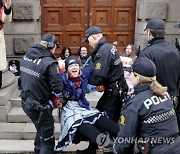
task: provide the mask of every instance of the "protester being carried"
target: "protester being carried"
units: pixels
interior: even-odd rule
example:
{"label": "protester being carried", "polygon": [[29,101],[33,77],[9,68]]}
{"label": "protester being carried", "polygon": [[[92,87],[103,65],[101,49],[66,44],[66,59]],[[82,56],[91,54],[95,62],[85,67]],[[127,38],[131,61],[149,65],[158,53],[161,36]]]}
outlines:
{"label": "protester being carried", "polygon": [[[88,101],[85,97],[85,92],[87,87],[88,81],[88,76],[93,72],[89,69],[84,69],[81,71],[80,67],[80,63],[77,56],[69,56],[65,61],[65,66],[66,72],[60,74],[61,80],[62,78],[64,88],[63,89],[63,96],[64,98],[60,121],[61,123],[61,133],[59,139],[58,145],[56,147],[55,151],[63,151],[65,147],[69,145],[70,142],[75,142],[80,141],[78,137],[85,137],[92,142],[96,143],[100,146],[104,146],[107,147],[112,146],[112,142],[109,135],[116,137],[119,130],[119,125],[113,121],[108,118],[105,112],[101,112],[96,109],[90,107]],[[92,154],[96,153],[96,149],[93,151],[88,151]]]}

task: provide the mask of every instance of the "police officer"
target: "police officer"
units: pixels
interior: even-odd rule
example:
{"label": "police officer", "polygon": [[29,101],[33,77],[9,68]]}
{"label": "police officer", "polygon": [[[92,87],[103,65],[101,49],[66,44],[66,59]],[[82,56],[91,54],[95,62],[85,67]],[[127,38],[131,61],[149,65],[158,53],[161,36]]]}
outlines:
{"label": "police officer", "polygon": [[58,75],[59,71],[58,64],[54,55],[56,48],[60,47],[59,43],[54,35],[50,33],[46,33],[42,38],[39,44],[37,44],[27,50],[27,51],[21,62],[20,71],[21,69],[21,76],[20,74],[22,91],[21,95],[22,101],[22,107],[24,111],[27,115],[32,121],[37,131],[34,143],[35,147],[35,154],[54,154],[55,139],[54,136],[54,119],[52,113],[52,109],[53,105],[51,99],[53,93],[56,97],[60,97],[62,95],[61,92],[63,87],[62,82]]}
{"label": "police officer", "polygon": [[[119,91],[124,91],[122,92],[128,91],[128,87],[124,77],[124,73],[122,63],[116,47],[115,45],[107,43],[106,39],[103,36],[102,31],[99,27],[95,26],[90,26],[85,32],[85,37],[83,38],[83,42],[89,42],[89,44],[93,49],[92,53],[91,55],[94,67],[94,71],[92,75],[90,75],[89,80],[88,79],[89,84],[99,86],[103,85],[105,90],[103,94],[99,100],[96,107],[99,111],[106,111],[106,112],[110,119],[114,120],[115,122],[119,122],[120,110],[122,103],[122,99],[120,95]],[[90,143],[89,148],[84,151],[82,151],[83,154],[88,153],[94,154],[96,152],[93,150],[96,146]]]}
{"label": "police officer", "polygon": [[171,97],[176,98],[176,96],[179,96],[180,73],[180,59],[178,51],[176,47],[172,45],[165,41],[165,23],[162,19],[156,18],[151,18],[147,23],[145,30],[147,34],[147,38],[149,45],[144,49],[140,52],[138,57],[146,57],[153,61],[155,63],[157,70],[157,81],[164,86],[168,86],[168,91]]}
{"label": "police officer", "polygon": [[[180,96],[178,96],[178,103],[176,108],[176,112],[177,116],[179,129],[180,129]],[[180,53],[180,43],[179,45],[180,39],[180,35],[179,38],[179,43],[177,37],[176,40],[175,45],[178,50],[179,50],[179,55]],[[179,30],[179,34],[180,32],[180,21],[178,21],[174,26],[174,28],[178,28]],[[180,83],[179,85],[179,94],[180,92]],[[180,132],[179,133],[180,135]]]}
{"label": "police officer", "polygon": [[102,31],[99,27],[95,26],[92,26],[85,31],[85,36],[83,40],[83,41],[88,42],[91,47],[93,47],[93,50],[91,56],[92,56],[92,60],[94,64],[94,70],[93,74],[89,77],[89,82],[90,84],[99,86],[104,85],[105,89],[104,93],[98,102],[96,108],[100,110],[101,111],[106,111],[109,117],[113,120],[117,122],[118,122],[121,103],[119,92],[120,90],[125,92],[128,88],[124,77],[124,73],[123,68],[119,54],[115,45],[107,43],[105,38],[103,36]]}
{"label": "police officer", "polygon": [[114,153],[123,154],[128,154],[133,153],[143,154],[147,153],[156,154],[175,154],[179,153],[180,149],[180,139],[178,135],[178,130],[176,114],[174,109],[173,102],[168,92],[166,87],[161,86],[156,80],[156,67],[154,63],[149,59],[144,57],[140,57],[135,60],[132,67],[131,80],[134,86],[135,96],[128,102],[124,103],[121,111],[120,122],[120,130],[116,139],[114,143],[113,149]]}
{"label": "police officer", "polygon": [[[177,38],[176,39],[175,45],[176,47],[179,51],[180,53],[180,45]],[[174,26],[174,28],[178,28],[180,33],[180,21],[178,21]],[[179,40],[180,42],[180,38],[179,36]]]}

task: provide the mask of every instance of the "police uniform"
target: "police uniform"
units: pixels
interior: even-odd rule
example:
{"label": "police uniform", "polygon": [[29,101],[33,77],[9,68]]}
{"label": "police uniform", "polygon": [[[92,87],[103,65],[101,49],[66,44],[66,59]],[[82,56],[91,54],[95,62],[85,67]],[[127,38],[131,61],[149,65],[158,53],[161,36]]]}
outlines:
{"label": "police uniform", "polygon": [[[178,50],[175,46],[171,45],[167,42],[166,42],[164,38],[156,38],[156,37],[149,41],[149,45],[145,49],[141,51],[138,57],[146,57],[153,61],[155,64],[157,68],[157,72],[156,77],[157,75],[157,81],[162,85],[167,87],[169,93],[174,100],[175,107],[177,104],[178,99],[175,99],[179,96],[180,82],[180,57],[178,51]],[[147,28],[152,29],[155,31],[160,30],[164,30],[165,32],[165,24],[163,20],[158,18],[151,18],[147,23]],[[178,106],[176,110],[176,112],[178,116],[178,121],[180,127],[180,107]]]}
{"label": "police uniform", "polygon": [[115,46],[116,45],[108,44],[105,39],[105,38],[102,37],[96,45],[92,53],[92,60],[94,64],[94,70],[93,74],[89,77],[89,84],[100,86],[101,85],[105,86],[105,90],[104,93],[98,102],[97,107],[100,111],[106,111],[109,117],[115,121],[119,121],[119,115],[121,103],[122,100],[120,99],[119,92],[120,88],[123,91],[128,89],[124,76],[123,68],[119,55]]}
{"label": "police uniform", "polygon": [[165,92],[163,96],[159,96],[154,94],[150,88],[151,82],[155,81],[153,77],[156,71],[156,67],[149,59],[140,57],[135,61],[132,67],[135,73],[137,73],[142,76],[147,77],[140,80],[139,76],[139,84],[134,87],[135,94],[133,98],[128,102],[124,103],[121,111],[120,122],[120,130],[114,144],[114,153],[122,154],[131,153],[136,153],[141,154],[142,151],[148,151],[152,154],[175,154],[179,153],[180,149],[180,139],[178,135],[179,130],[178,128],[176,115],[171,97],[168,92]]}
{"label": "police uniform", "polygon": [[[22,92],[21,96],[22,100],[22,107],[25,112],[35,125],[37,131],[35,141],[34,143],[35,147],[35,153],[46,154],[53,154],[54,152],[55,141],[54,134],[54,118],[53,118],[51,106],[49,105],[49,101],[53,92],[57,96],[61,95],[61,92],[63,87],[62,82],[58,75],[59,71],[58,70],[58,64],[56,60],[54,55],[46,48],[40,44],[36,44],[31,48],[28,49],[26,53],[21,62],[21,68],[20,66],[21,73],[21,77],[20,75],[21,80]],[[40,109],[40,105],[43,110],[42,112]]]}
{"label": "police uniform", "polygon": [[[135,92],[136,96],[129,102],[125,104],[122,108],[120,119],[120,131],[118,135],[119,137],[130,138],[137,137],[137,139],[149,139],[153,138],[155,139],[158,137],[172,137],[172,143],[167,143],[156,145],[156,143],[152,146],[152,150],[151,154],[154,153],[154,154],[161,153],[166,154],[164,153],[171,154],[177,154],[180,149],[178,145],[180,143],[179,136],[177,139],[176,136],[178,133],[177,120],[174,109],[173,108],[173,103],[168,93],[165,94],[163,98],[158,97],[154,95],[153,94],[150,90],[150,84],[146,83],[147,84],[141,84],[135,87]],[[117,138],[115,148],[118,154],[122,153],[126,151],[133,151],[132,144],[124,143],[118,143],[118,139]]]}
{"label": "police uniform", "polygon": [[166,86],[168,87],[168,91],[171,96],[178,96],[179,94],[179,89],[180,71],[180,58],[177,49],[173,46],[169,44],[163,39],[153,38],[150,42],[149,41],[150,45],[140,52],[139,56],[137,57],[146,57],[153,61],[155,64],[157,68],[157,72],[156,77],[157,75],[157,81],[164,86]]}

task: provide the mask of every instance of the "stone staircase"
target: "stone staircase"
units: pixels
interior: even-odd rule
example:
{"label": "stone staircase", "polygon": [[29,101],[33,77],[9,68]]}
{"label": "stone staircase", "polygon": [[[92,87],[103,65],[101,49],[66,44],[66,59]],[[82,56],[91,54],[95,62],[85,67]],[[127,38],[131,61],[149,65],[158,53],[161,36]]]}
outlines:
{"label": "stone staircase", "polygon": [[[7,115],[7,122],[1,122],[0,125],[0,153],[7,154],[11,153],[17,154],[21,153],[26,154],[32,153],[33,151],[34,145],[33,147],[33,142],[35,135],[35,128],[28,117],[25,114],[21,107],[21,100],[19,96],[20,92],[17,86],[12,94],[9,101],[11,107]],[[80,144],[76,145],[71,144],[65,149],[65,153],[72,153],[78,149],[84,149],[88,146],[88,142],[81,142]],[[97,101],[103,93],[94,92],[90,92],[92,93],[87,94],[87,97],[90,102],[91,106],[93,107],[95,106]],[[53,113],[55,120],[55,129],[56,143],[60,132],[60,126],[57,112],[57,108],[53,112]]]}

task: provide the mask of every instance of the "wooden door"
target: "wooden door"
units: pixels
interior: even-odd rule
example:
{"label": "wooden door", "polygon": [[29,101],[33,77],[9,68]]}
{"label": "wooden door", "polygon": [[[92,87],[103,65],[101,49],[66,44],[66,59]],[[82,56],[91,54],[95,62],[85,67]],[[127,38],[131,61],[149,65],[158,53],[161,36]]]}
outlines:
{"label": "wooden door", "polygon": [[[111,43],[117,40],[118,42],[118,50],[121,51],[128,44],[134,42],[135,18],[135,14],[136,0],[41,0],[42,22],[41,20],[42,26],[42,34],[47,32],[51,32],[55,34],[58,38],[62,46],[69,46],[72,50],[73,54],[77,54],[78,48],[82,45],[82,38],[84,37],[84,33],[87,28],[92,25],[96,25],[100,27],[103,31],[104,36],[106,37],[107,41]],[[61,51],[60,49],[56,54],[59,55]],[[84,45],[88,46],[88,44],[84,42],[83,46]]]}
{"label": "wooden door", "polygon": [[134,0],[92,0],[90,4],[90,25],[96,25],[102,28],[104,36],[105,36],[108,42],[111,42],[118,41],[118,51],[122,51],[125,46],[129,44],[134,42],[135,21],[135,13],[136,1]]}

